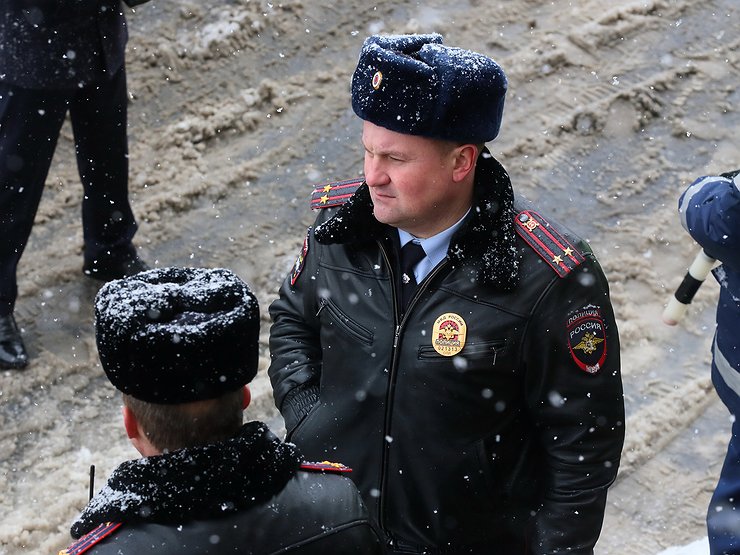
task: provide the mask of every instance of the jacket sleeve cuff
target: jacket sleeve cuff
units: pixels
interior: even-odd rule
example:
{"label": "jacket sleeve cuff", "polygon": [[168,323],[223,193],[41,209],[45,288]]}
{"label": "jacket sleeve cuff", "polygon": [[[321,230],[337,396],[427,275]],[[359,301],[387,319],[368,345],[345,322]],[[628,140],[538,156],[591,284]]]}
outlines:
{"label": "jacket sleeve cuff", "polygon": [[296,387],[287,394],[283,403],[281,412],[285,422],[285,426],[287,431],[291,432],[308,413],[319,400],[319,384],[309,384]]}

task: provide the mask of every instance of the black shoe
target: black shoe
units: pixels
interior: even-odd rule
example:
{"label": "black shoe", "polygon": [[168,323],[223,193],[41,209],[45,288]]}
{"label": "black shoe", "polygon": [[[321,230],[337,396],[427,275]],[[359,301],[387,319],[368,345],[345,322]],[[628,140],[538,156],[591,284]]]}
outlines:
{"label": "black shoe", "polygon": [[130,276],[146,270],[150,269],[149,265],[135,254],[128,254],[120,258],[101,258],[94,260],[86,260],[83,266],[83,273],[92,278],[102,281],[109,281]]}
{"label": "black shoe", "polygon": [[26,367],[28,363],[28,356],[19,330],[13,315],[12,314],[5,316],[0,316],[0,369],[22,369]]}

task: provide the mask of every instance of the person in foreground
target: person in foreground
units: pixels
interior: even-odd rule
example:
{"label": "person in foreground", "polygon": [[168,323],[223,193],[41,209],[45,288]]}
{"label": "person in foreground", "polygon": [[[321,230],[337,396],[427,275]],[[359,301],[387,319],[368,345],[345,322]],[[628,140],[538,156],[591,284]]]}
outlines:
{"label": "person in foreground", "polygon": [[[353,476],[378,527],[383,531],[387,553],[466,554],[591,554],[601,531],[607,491],[617,473],[624,436],[624,412],[618,335],[605,276],[586,242],[514,197],[508,174],[483,144],[498,136],[507,84],[502,68],[485,55],[444,45],[440,35],[370,36],[363,45],[351,85],[353,111],[363,120],[364,178],[318,186],[311,203],[321,209],[296,262],[271,307],[271,377],[275,401],[284,418],[289,438],[310,457],[337,457],[358,467]],[[406,254],[410,248],[418,252],[416,260]]]}
{"label": "person in foreground", "polygon": [[707,515],[708,536],[711,555],[740,555],[740,423],[737,418],[740,412],[740,169],[723,174],[698,177],[679,197],[679,213],[682,225],[711,258],[716,259],[722,263],[713,269],[713,273],[720,286],[719,300],[716,313],[716,330],[712,348],[711,377],[717,393],[732,415],[732,433],[718,483],[711,499]]}
{"label": "person in foreground", "polygon": [[[68,113],[73,132],[78,170],[83,187],[82,218],[84,249],[83,274],[102,281],[117,279],[149,268],[140,258],[132,241],[138,227],[129,201],[128,186],[127,97],[125,50],[128,33],[121,0],[1,0],[0,5],[0,235],[3,239],[0,245],[0,369],[24,369],[28,364],[29,357],[14,315],[17,292],[17,267],[29,239],[62,126]],[[127,5],[141,4],[145,0],[126,0]]]}
{"label": "person in foreground", "polygon": [[261,421],[242,423],[243,409],[251,402],[248,384],[258,371],[259,308],[255,297],[243,281],[226,269],[162,268],[105,284],[97,295],[95,305],[95,330],[101,365],[112,384],[123,393],[123,421],[128,437],[143,458],[124,462],[115,469],[102,490],[93,497],[70,528],[73,538],[81,538],[59,555],[85,553],[93,555],[190,554],[377,554],[380,545],[354,483],[343,475],[349,469],[338,463],[307,463],[295,445],[280,442]]}

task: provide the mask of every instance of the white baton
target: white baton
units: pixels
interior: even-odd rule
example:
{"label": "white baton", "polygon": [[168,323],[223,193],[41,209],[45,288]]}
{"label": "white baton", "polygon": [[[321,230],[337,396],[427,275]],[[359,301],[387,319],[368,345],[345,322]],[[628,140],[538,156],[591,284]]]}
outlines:
{"label": "white baton", "polygon": [[688,270],[681,283],[669,301],[663,312],[662,317],[664,323],[672,326],[677,324],[684,316],[694,296],[716,262],[716,259],[709,257],[703,249],[697,255]]}

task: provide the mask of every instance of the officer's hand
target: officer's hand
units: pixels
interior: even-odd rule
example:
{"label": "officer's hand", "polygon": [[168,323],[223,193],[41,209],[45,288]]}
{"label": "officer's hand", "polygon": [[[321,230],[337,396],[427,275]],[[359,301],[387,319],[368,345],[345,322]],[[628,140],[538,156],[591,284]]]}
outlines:
{"label": "officer's hand", "polygon": [[288,393],[282,404],[281,411],[284,419],[287,432],[290,433],[306,416],[316,404],[319,400],[319,396],[320,388],[318,384],[309,382],[310,383],[298,386]]}
{"label": "officer's hand", "polygon": [[740,175],[740,169],[736,170],[724,173],[721,173],[720,176],[729,179],[734,179],[739,173]]}

